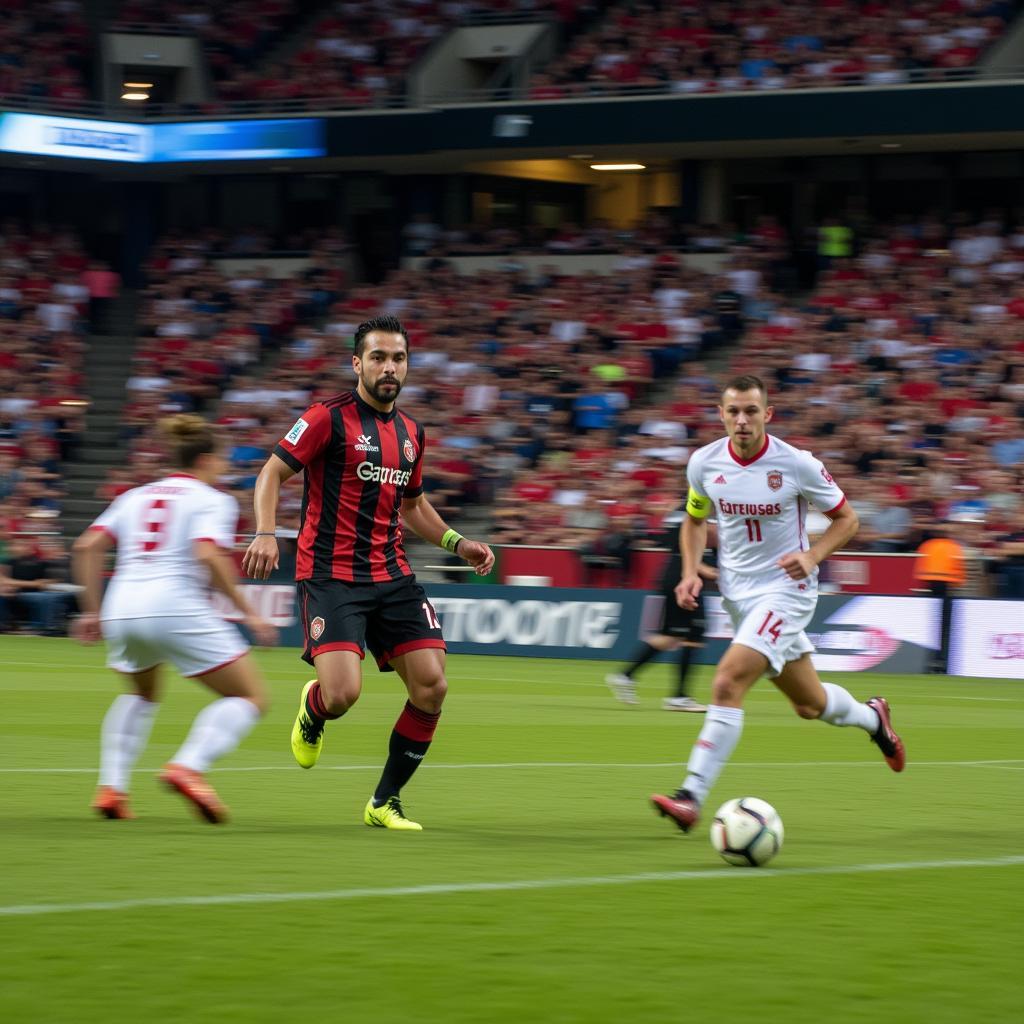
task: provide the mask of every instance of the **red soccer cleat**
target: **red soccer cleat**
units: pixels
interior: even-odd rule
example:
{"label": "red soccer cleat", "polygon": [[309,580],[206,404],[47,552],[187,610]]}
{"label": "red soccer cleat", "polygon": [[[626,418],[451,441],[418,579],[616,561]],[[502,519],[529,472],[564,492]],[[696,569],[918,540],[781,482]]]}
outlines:
{"label": "red soccer cleat", "polygon": [[129,805],[127,794],[107,786],[99,786],[91,806],[101,817],[113,820],[130,820],[136,817]]}
{"label": "red soccer cleat", "polygon": [[699,804],[686,792],[681,790],[671,797],[658,794],[651,795],[651,802],[655,809],[661,816],[671,818],[683,833],[688,833],[698,822],[700,818],[700,811]]}
{"label": "red soccer cleat", "polygon": [[889,705],[886,699],[882,697],[874,697],[866,701],[867,705],[875,710],[879,718],[879,729],[872,735],[871,740],[878,746],[890,768],[897,773],[904,771],[906,760],[905,749],[902,741],[892,728]]}
{"label": "red soccer cleat", "polygon": [[165,765],[158,778],[161,782],[178,792],[191,802],[202,817],[213,825],[228,821],[228,810],[221,802],[213,789],[200,773],[180,765],[172,763]]}

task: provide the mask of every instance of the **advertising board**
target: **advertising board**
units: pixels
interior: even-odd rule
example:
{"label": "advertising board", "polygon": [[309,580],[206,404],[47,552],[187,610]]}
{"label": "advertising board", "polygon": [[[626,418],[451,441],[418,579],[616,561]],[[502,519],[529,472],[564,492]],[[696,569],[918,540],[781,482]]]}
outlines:
{"label": "advertising board", "polygon": [[1024,679],[1024,601],[956,600],[953,609],[948,673],[952,675],[1015,679]]}
{"label": "advertising board", "polygon": [[213,161],[290,158],[323,156],[326,152],[322,119],[315,118],[266,119],[145,124],[7,112],[0,115],[0,151],[16,153],[140,164],[192,161]]}

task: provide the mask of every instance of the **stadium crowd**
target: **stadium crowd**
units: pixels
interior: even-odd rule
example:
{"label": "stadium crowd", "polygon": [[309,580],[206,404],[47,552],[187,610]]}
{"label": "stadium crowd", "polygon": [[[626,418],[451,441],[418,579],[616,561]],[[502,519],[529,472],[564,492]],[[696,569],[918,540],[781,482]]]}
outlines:
{"label": "stadium crowd", "polygon": [[[201,39],[211,70],[216,96],[209,109],[216,110],[219,102],[250,101],[285,101],[311,109],[331,109],[386,105],[405,96],[407,72],[429,45],[471,13],[556,16],[566,25],[590,5],[576,0],[442,0],[433,3],[420,0],[343,0],[323,5],[320,14],[310,19],[311,6],[292,0],[248,0],[226,7],[182,0],[168,4],[154,0],[124,0],[116,24],[149,26],[172,25],[176,30],[193,32]],[[296,28],[298,45],[286,47],[279,56],[274,52],[286,33]]]}
{"label": "stadium crowd", "polygon": [[73,455],[80,440],[87,404],[84,387],[83,364],[94,280],[101,267],[89,261],[76,234],[69,229],[38,226],[29,232],[12,220],[0,225],[0,623],[13,615],[45,632],[53,628],[57,611],[67,598],[52,587],[67,582],[66,555],[59,535],[64,463]]}
{"label": "stadium crowd", "polygon": [[[332,269],[329,245],[294,279],[275,280],[257,273],[227,281],[199,248],[182,262],[183,240],[167,243],[150,264],[153,275],[126,430],[136,441],[131,478],[159,457],[148,429],[155,413],[178,409],[216,410],[232,439],[233,484],[242,503],[264,455],[286,422],[314,399],[348,387],[348,340],[357,322],[383,309],[407,321],[412,336],[412,373],[401,400],[429,429],[428,487],[443,515],[469,503],[493,510],[497,542],[572,545],[597,558],[621,554],[657,535],[660,512],[678,498],[689,452],[718,435],[717,386],[724,374],[758,371],[768,380],[778,412],[772,428],[781,437],[816,451],[848,490],[863,518],[857,546],[874,551],[912,551],[938,522],[954,520],[971,553],[991,558],[999,587],[1018,587],[1024,505],[1024,236],[991,219],[974,224],[962,218],[951,228],[935,219],[859,230],[850,256],[822,257],[817,286],[805,296],[792,294],[788,239],[775,222],[766,219],[738,241],[727,231],[716,235],[717,269],[698,269],[642,225],[627,237],[609,275],[576,274],[558,251],[535,277],[512,257],[490,270],[460,275],[437,245],[421,270],[396,270],[381,284],[347,289]],[[296,526],[300,497],[296,487],[284,497],[282,525]]]}
{"label": "stadium crowd", "polygon": [[77,101],[89,98],[88,72],[92,43],[80,0],[5,0],[0,15],[0,99],[32,99],[42,101]]}
{"label": "stadium crowd", "polygon": [[[1021,6],[1013,0],[907,0],[886,4],[871,0],[830,0],[780,5],[753,0],[725,0],[709,4],[652,0],[605,3],[589,0],[341,0],[316,7],[293,0],[240,0],[229,7],[190,0],[125,0],[114,7],[107,26],[114,31],[186,32],[198,36],[209,67],[214,96],[199,108],[211,114],[236,101],[287,103],[294,109],[344,109],[404,102],[409,69],[434,41],[469,16],[485,15],[495,19],[551,18],[560,26],[561,48],[551,62],[529,80],[528,99],[552,99],[626,89],[691,93],[859,84],[898,84],[939,73],[968,75]],[[0,97],[75,102],[97,97],[88,72],[95,45],[81,0],[10,0],[0,13]]]}
{"label": "stadium crowd", "polygon": [[[814,449],[844,486],[862,517],[856,546],[871,551],[912,551],[943,522],[951,522],[969,554],[989,564],[993,591],[1024,597],[1024,233],[992,216],[980,221],[925,219],[850,231],[847,250],[821,250],[817,285],[807,294],[792,290],[791,244],[776,222],[764,219],[749,233],[684,229],[685,238],[714,237],[716,245],[680,254],[647,222],[601,243],[620,246],[608,274],[574,272],[573,251],[546,250],[551,260],[531,275],[513,252],[487,270],[460,275],[440,239],[419,269],[399,268],[379,284],[351,286],[343,269],[347,241],[339,231],[325,231],[286,277],[275,276],[256,259],[230,271],[222,256],[259,246],[214,234],[165,237],[150,252],[122,430],[131,454],[98,492],[104,500],[163,471],[163,453],[152,424],[171,411],[199,411],[220,423],[229,441],[229,487],[242,505],[241,536],[249,531],[250,492],[257,471],[285,425],[312,401],[350,387],[349,342],[356,323],[383,310],[402,317],[412,336],[412,371],[401,401],[429,431],[426,486],[443,516],[474,506],[494,519],[494,542],[571,546],[592,562],[627,564],[632,550],[659,537],[662,516],[680,499],[688,454],[721,434],[715,407],[721,378],[745,371],[765,377],[778,412],[770,430],[792,443]],[[72,233],[40,229],[30,234],[4,226],[0,287],[0,528],[5,545],[59,514],[61,460],[73,450],[82,422],[82,357],[90,290],[81,282],[91,267]],[[302,488],[293,480],[282,497],[280,526],[297,526]],[[554,236],[583,237],[592,229],[567,226]],[[32,557],[60,565],[53,547]]]}
{"label": "stadium crowd", "polygon": [[635,1],[613,4],[600,22],[579,37],[531,82],[529,94],[532,99],[552,99],[628,88],[686,93],[814,87],[903,84],[913,77],[960,71],[966,74],[1004,30],[1017,5],[1005,0],[900,0],[884,4],[875,0],[831,0],[777,4],[753,0],[724,0],[718,3]]}

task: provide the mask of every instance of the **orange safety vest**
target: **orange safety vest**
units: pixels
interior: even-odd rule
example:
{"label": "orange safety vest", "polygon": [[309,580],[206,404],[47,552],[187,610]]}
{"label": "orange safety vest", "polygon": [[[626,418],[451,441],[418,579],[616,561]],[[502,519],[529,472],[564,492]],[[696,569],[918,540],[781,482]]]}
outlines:
{"label": "orange safety vest", "polygon": [[927,541],[918,548],[914,573],[917,579],[924,581],[943,581],[959,587],[965,582],[966,574],[962,546],[950,538],[936,538]]}

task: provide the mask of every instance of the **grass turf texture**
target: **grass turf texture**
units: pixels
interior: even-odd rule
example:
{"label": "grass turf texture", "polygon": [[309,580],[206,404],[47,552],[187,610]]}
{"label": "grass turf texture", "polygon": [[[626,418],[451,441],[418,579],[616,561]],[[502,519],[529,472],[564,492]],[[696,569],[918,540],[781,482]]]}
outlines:
{"label": "grass turf texture", "polygon": [[[83,649],[68,641],[0,636],[0,1009],[8,1021],[276,1022],[296,1020],[496,1022],[699,1021],[721,1018],[800,1022],[1006,1022],[1019,1013],[1019,964],[1024,951],[1023,684],[1015,682],[862,675],[839,679],[858,696],[887,695],[911,758],[904,776],[893,775],[862,733],[800,721],[765,680],[751,693],[743,739],[709,803],[751,794],[772,801],[786,822],[786,846],[768,870],[728,868],[709,846],[706,821],[688,838],[648,809],[647,795],[673,789],[702,717],[660,711],[673,669],[656,665],[640,677],[641,707],[617,706],[602,683],[608,663],[455,657],[449,660],[450,693],[434,747],[404,796],[407,810],[427,831],[413,835],[367,829],[360,821],[403,698],[399,680],[367,666],[363,698],[346,720],[329,726],[321,765],[306,773],[292,763],[287,737],[305,672],[294,651],[260,652],[276,703],[269,717],[210,777],[235,815],[232,824],[216,829],[194,819],[181,799],[157,787],[153,773],[176,748],[209,691],[168,674],[164,705],[132,786],[138,821],[108,823],[90,815],[100,720],[117,687],[97,648]],[[870,870],[864,866],[966,861],[982,865]],[[241,895],[260,901],[182,905],[182,898]],[[40,905],[107,904],[108,908],[40,914]],[[445,891],[361,896],[405,886],[447,886]],[[706,698],[711,670],[699,669],[695,695]],[[486,888],[540,880],[549,888]]]}

